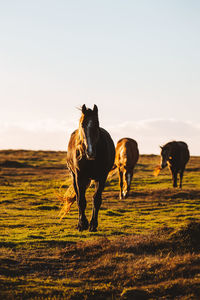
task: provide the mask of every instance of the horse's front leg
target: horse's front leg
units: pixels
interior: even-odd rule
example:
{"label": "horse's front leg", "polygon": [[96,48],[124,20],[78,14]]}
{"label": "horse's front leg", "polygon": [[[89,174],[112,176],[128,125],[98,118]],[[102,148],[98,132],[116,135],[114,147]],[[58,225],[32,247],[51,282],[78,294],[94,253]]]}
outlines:
{"label": "horse's front leg", "polygon": [[89,229],[92,233],[93,232],[97,231],[98,221],[98,214],[102,201],[102,192],[104,188],[105,184],[105,180],[97,182],[96,183],[96,190],[93,199],[93,206],[92,217],[90,223]]}
{"label": "horse's front leg", "polygon": [[171,166],[170,165],[171,176],[172,174],[173,187],[177,187],[177,170]]}
{"label": "horse's front leg", "polygon": [[180,172],[180,182],[179,187],[182,188],[182,182],[184,170],[183,168]]}
{"label": "horse's front leg", "polygon": [[173,187],[177,187],[177,173],[179,173],[175,170],[173,173],[172,177],[173,181]]}
{"label": "horse's front leg", "polygon": [[76,190],[77,202],[79,213],[79,220],[78,225],[77,227],[79,231],[87,230],[89,226],[89,224],[85,214],[86,205],[86,201],[85,194],[87,188],[89,184],[89,180],[81,179],[77,176],[76,179],[76,184],[75,182]]}

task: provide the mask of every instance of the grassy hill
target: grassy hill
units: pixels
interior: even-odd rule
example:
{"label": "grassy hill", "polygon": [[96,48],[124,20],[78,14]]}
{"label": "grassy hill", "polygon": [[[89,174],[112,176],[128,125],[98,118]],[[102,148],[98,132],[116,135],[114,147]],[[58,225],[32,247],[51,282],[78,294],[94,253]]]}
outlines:
{"label": "grassy hill", "polygon": [[[131,190],[130,197],[124,200],[119,200],[118,178],[116,174],[108,180],[103,196],[103,202],[100,210],[98,231],[94,234],[87,231],[81,233],[77,231],[78,214],[76,202],[72,207],[68,215],[60,222],[58,216],[62,205],[57,197],[57,192],[64,193],[71,182],[71,178],[65,164],[66,152],[9,150],[0,152],[0,294],[6,299],[45,297],[52,299],[130,299],[181,299],[199,299],[200,293],[200,157],[191,157],[184,175],[182,190],[172,188],[171,176],[168,169],[163,170],[158,177],[153,177],[153,171],[159,162],[159,157],[154,155],[141,155],[134,174]],[[86,214],[90,220],[93,188],[89,188],[87,195],[87,205]]]}

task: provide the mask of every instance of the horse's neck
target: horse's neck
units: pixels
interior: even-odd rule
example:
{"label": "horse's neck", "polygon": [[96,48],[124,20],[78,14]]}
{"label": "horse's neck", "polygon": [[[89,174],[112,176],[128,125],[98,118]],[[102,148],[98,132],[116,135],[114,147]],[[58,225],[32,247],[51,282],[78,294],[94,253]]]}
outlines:
{"label": "horse's neck", "polygon": [[83,141],[83,136],[82,131],[80,127],[80,125],[77,131],[77,134],[78,144],[83,145],[84,144]]}

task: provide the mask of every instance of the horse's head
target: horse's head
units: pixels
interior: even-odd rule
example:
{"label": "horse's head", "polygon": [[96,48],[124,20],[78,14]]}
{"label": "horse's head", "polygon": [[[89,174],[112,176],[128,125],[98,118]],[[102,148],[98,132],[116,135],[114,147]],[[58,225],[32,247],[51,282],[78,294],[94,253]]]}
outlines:
{"label": "horse's head", "polygon": [[170,157],[170,153],[171,149],[170,149],[169,145],[161,147],[160,146],[161,150],[161,162],[160,164],[162,169],[166,167],[167,165],[168,160],[169,162]]}
{"label": "horse's head", "polygon": [[98,109],[96,105],[94,105],[93,110],[88,108],[86,108],[85,103],[82,107],[82,115],[80,119],[79,126],[79,130],[81,138],[82,141],[85,147],[87,159],[92,160],[94,160],[96,156],[96,145],[99,138],[99,126],[98,113]]}

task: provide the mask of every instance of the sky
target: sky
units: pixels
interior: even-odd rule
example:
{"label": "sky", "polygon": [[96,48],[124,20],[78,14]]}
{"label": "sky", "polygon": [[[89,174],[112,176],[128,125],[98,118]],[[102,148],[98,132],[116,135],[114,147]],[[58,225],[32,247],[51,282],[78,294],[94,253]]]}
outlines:
{"label": "sky", "polygon": [[196,0],[94,0],[9,0],[0,2],[0,149],[66,150],[70,135],[77,127],[80,116],[80,107],[84,104],[92,109],[94,104],[98,105],[100,125],[110,133],[115,143],[122,137],[130,137],[136,140],[141,154],[160,154],[160,146],[172,140],[182,140],[187,142],[192,155],[200,155],[200,1]]}

